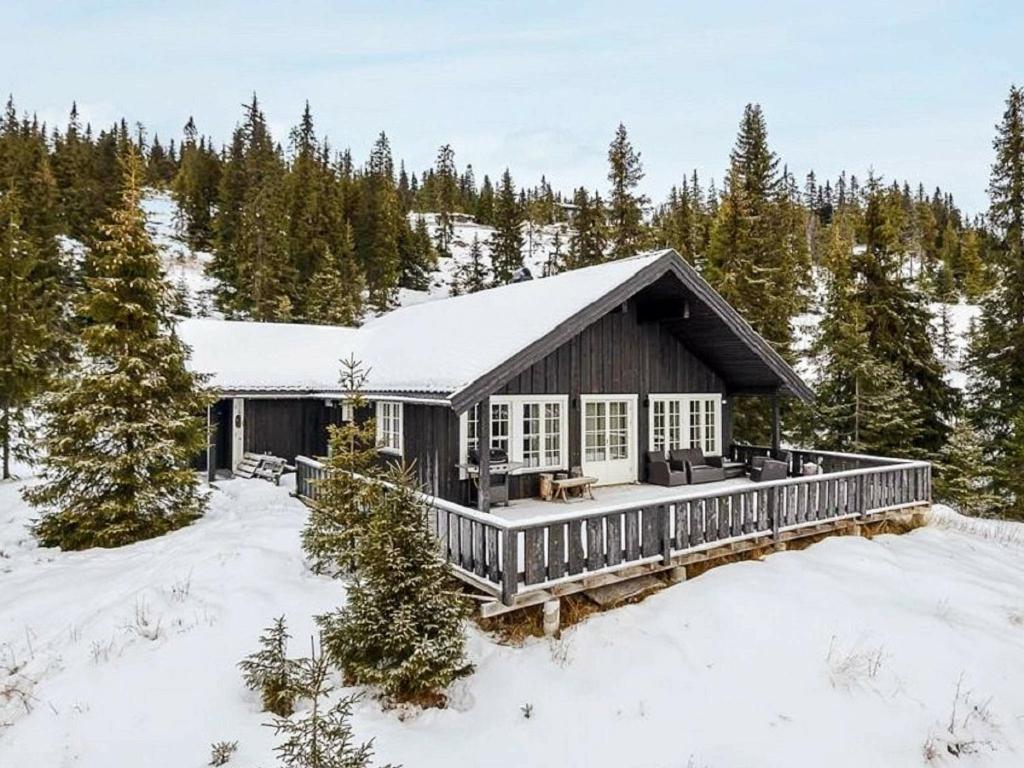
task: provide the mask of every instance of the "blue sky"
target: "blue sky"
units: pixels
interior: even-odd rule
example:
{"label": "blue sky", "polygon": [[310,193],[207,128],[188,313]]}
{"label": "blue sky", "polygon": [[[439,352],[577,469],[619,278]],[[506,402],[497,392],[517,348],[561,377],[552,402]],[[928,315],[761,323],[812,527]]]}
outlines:
{"label": "blue sky", "polygon": [[758,101],[766,112],[772,146],[800,178],[812,167],[821,178],[845,168],[863,177],[870,166],[883,176],[945,187],[970,212],[984,209],[993,130],[1011,82],[1024,83],[1024,4],[1017,2],[856,2],[848,10],[836,2],[618,3],[322,2],[25,2],[5,0],[0,5],[0,87],[13,93],[18,106],[62,124],[73,98],[93,124],[105,124],[122,115],[165,137],[178,134],[188,114],[194,114],[201,130],[225,142],[252,90],[257,91],[276,136],[283,141],[309,99],[320,131],[362,160],[378,130],[386,130],[397,155],[417,170],[431,163],[440,143],[451,142],[458,162],[495,175],[508,165],[519,183],[535,183],[544,172],[558,188],[580,183],[605,189],[605,152],[617,122],[624,121],[648,171],[644,190],[657,200],[690,169],[721,179],[744,104]]}

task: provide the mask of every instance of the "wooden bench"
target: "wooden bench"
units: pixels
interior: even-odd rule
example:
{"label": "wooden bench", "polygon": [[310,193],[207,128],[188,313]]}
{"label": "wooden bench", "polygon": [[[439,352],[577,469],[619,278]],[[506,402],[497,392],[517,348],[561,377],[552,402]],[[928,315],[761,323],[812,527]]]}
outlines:
{"label": "wooden bench", "polygon": [[257,478],[272,481],[279,486],[282,474],[287,471],[293,471],[294,467],[287,464],[285,459],[268,454],[256,454],[246,452],[234,472],[235,476],[248,479]]}
{"label": "wooden bench", "polygon": [[568,490],[579,489],[581,498],[584,493],[591,499],[595,499],[592,492],[592,487],[598,480],[598,478],[585,476],[579,476],[560,479],[553,479],[552,484],[554,492],[553,498],[557,499],[560,498],[564,503],[569,501],[567,494]]}

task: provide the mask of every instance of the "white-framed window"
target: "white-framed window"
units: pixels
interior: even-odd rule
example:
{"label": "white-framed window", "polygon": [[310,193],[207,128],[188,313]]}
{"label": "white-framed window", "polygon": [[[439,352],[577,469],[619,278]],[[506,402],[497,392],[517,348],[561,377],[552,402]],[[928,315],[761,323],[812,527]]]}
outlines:
{"label": "white-framed window", "polygon": [[[490,448],[506,450],[510,461],[524,465],[517,472],[531,472],[566,469],[568,464],[568,396],[564,395],[546,396],[491,396]],[[462,464],[468,464],[469,449],[479,449],[479,406],[474,406],[460,417],[460,451]]]}
{"label": "white-framed window", "polygon": [[403,410],[401,402],[393,401],[376,401],[376,437],[378,449],[384,451],[401,455],[403,450]]}
{"label": "white-framed window", "polygon": [[721,418],[722,398],[721,394],[650,394],[649,431],[650,450],[670,450],[678,448],[699,447],[705,455],[720,455],[722,450],[721,441]]}

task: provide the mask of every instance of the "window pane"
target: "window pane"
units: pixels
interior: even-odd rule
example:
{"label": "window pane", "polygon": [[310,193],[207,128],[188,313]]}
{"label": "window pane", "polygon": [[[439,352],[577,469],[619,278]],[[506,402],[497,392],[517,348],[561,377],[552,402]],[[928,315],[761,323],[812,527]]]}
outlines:
{"label": "window pane", "polygon": [[535,467],[540,465],[540,431],[541,425],[539,404],[533,403],[523,404],[522,431],[522,461],[526,467]]}
{"label": "window pane", "polygon": [[585,407],[585,460],[593,462],[604,461],[607,455],[606,446],[606,440],[607,420],[604,402],[588,402]]}
{"label": "window pane", "polygon": [[628,404],[624,402],[610,402],[609,407],[609,433],[608,437],[609,453],[609,459],[628,459]]}
{"label": "window pane", "polygon": [[545,405],[544,412],[544,465],[549,466],[556,466],[561,464],[561,407],[559,403],[550,403]]}

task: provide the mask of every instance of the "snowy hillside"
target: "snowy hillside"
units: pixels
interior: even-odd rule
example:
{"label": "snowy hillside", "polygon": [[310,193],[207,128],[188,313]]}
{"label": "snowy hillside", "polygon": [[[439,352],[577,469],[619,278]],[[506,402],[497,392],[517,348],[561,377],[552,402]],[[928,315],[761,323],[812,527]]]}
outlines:
{"label": "snowy hillside", "polygon": [[214,286],[214,281],[207,277],[204,270],[211,257],[209,253],[191,250],[178,236],[174,220],[177,207],[170,195],[166,193],[150,190],[143,199],[143,206],[147,219],[147,228],[155,244],[160,251],[168,279],[172,284],[186,292],[191,309],[195,314],[202,306],[209,315],[209,300],[203,296]]}
{"label": "snowy hillside", "polygon": [[[477,672],[454,687],[449,709],[410,713],[384,712],[369,698],[358,706],[354,724],[360,738],[374,737],[378,758],[414,768],[434,766],[709,766],[1020,766],[1024,740],[1024,527],[967,520],[941,511],[930,526],[900,537],[832,538],[803,551],[774,554],[763,561],[723,566],[634,605],[591,617],[555,641],[532,639],[516,649],[472,629],[469,648]],[[272,767],[274,737],[255,695],[244,690],[235,664],[256,646],[257,634],[273,617],[286,613],[294,635],[292,653],[304,653],[313,615],[343,601],[342,585],[309,573],[297,542],[306,510],[283,489],[260,481],[234,480],[213,491],[211,514],[188,529],[120,550],[67,553],[36,548],[24,527],[30,516],[14,482],[0,485],[0,766],[198,768],[208,763],[210,742],[237,739],[240,749],[229,765]]]}

